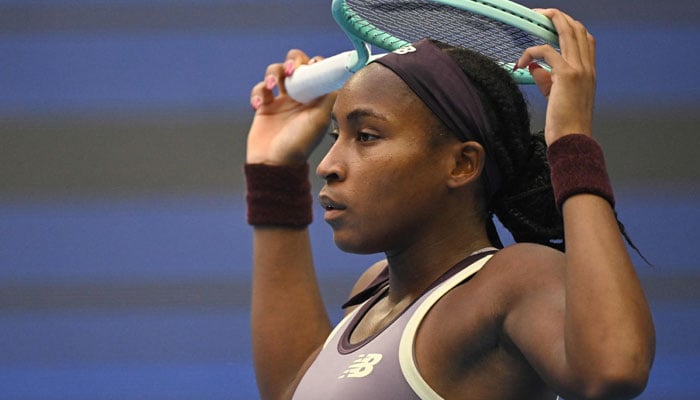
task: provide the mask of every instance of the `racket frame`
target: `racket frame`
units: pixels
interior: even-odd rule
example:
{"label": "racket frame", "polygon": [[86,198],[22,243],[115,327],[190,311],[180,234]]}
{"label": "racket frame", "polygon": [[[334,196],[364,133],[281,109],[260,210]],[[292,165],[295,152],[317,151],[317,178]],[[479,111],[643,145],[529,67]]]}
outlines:
{"label": "racket frame", "polygon": [[[297,101],[307,103],[320,96],[339,89],[347,79],[374,59],[381,57],[384,54],[372,55],[370,45],[389,51],[394,51],[410,43],[381,30],[356,14],[344,0],[333,0],[331,6],[333,18],[349,39],[355,50],[344,52],[308,66],[300,66],[285,82],[288,94]],[[558,36],[552,22],[546,17],[524,6],[509,0],[428,0],[428,1],[477,14],[516,28],[536,37],[553,46],[558,47]],[[533,78],[527,69],[520,69],[513,71],[515,60],[511,62],[499,59],[498,63],[508,72],[518,84],[534,84]],[[548,65],[541,63],[544,68],[549,69]]]}
{"label": "racket frame", "polygon": [[[552,22],[545,16],[517,3],[507,0],[429,0],[430,2],[447,6],[466,11],[486,17],[516,28],[541,39],[548,44],[558,47],[558,36]],[[344,0],[332,0],[332,15],[336,22],[346,34],[353,44],[358,54],[351,65],[347,67],[349,71],[356,72],[367,64],[371,56],[371,52],[367,43],[388,51],[394,51],[410,43],[381,30],[356,14]],[[518,84],[534,84],[534,80],[526,69],[512,70],[517,59],[510,62],[499,60],[499,64],[510,73]]]}

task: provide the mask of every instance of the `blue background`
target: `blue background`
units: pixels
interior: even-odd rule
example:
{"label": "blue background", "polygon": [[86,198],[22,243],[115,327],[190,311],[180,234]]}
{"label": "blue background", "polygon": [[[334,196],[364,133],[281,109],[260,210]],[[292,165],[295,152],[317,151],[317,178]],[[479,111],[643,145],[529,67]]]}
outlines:
{"label": "blue background", "polygon": [[[300,47],[312,54],[330,55],[351,48],[330,17],[329,4],[309,1],[103,0],[20,1],[0,0],[0,399],[257,399],[251,361],[248,322],[251,230],[245,225],[241,169],[246,129],[252,115],[248,105],[248,91],[263,75],[265,66],[282,58],[288,48]],[[700,7],[691,1],[674,2],[674,7],[649,1],[585,2],[551,1],[583,21],[597,38],[599,82],[596,135],[604,145],[618,200],[618,212],[635,242],[655,266],[647,266],[635,255],[635,263],[649,297],[657,327],[658,345],[657,358],[644,399],[695,399],[700,392],[700,310],[699,237],[700,227],[698,140],[700,81],[697,75]],[[379,256],[347,256],[333,246],[328,227],[319,221],[312,226],[316,262],[332,316],[338,320],[338,307],[357,273]],[[541,122],[542,101],[528,88],[535,125]]]}

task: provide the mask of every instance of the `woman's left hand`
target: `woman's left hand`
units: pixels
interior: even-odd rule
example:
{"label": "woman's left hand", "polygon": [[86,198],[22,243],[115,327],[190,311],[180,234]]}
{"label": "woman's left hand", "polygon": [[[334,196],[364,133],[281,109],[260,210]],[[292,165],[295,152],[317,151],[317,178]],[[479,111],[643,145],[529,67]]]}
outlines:
{"label": "woman's left hand", "polygon": [[[592,119],[596,82],[595,59],[595,40],[583,25],[568,15],[556,9],[535,9],[540,13],[551,19],[559,35],[560,53],[549,45],[544,45],[528,48],[516,63],[516,68],[528,67],[539,89],[548,100],[545,124],[545,138],[548,145],[562,136],[573,133],[592,135]],[[536,59],[542,59],[552,68],[550,72],[536,64]]]}

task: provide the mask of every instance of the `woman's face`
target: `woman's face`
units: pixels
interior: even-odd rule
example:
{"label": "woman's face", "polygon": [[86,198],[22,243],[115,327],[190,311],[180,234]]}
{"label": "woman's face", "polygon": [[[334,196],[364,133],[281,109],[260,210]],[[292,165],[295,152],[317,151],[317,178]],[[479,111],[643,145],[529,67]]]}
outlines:
{"label": "woman's face", "polygon": [[355,75],[339,93],[332,112],[334,144],[319,165],[316,173],[327,181],[320,195],[321,204],[326,210],[324,218],[333,229],[335,242],[342,250],[363,254],[398,251],[418,241],[435,220],[435,215],[441,211],[441,198],[448,190],[446,180],[450,167],[450,146],[443,143],[458,142],[456,138],[437,139],[437,119],[429,110],[395,74],[381,65],[371,64]]}

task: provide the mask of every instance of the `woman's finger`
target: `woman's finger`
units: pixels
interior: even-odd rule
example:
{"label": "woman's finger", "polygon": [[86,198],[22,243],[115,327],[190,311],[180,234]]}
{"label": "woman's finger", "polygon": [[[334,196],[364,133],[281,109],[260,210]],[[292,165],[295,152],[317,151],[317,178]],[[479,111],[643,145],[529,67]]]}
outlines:
{"label": "woman's finger", "polygon": [[590,32],[588,33],[587,34],[587,39],[589,56],[593,66],[597,65],[596,64],[596,42],[594,37]]}
{"label": "woman's finger", "polygon": [[250,102],[252,107],[256,111],[265,105],[270,104],[274,101],[275,97],[273,90],[267,88],[267,81],[262,81],[257,84],[252,88],[250,98]]}
{"label": "woman's finger", "polygon": [[593,37],[582,23],[569,15],[559,10],[554,9],[536,10],[551,19],[558,32],[561,52],[562,56],[570,66],[577,70],[586,72],[590,74],[595,74],[595,41]]}
{"label": "woman's finger", "polygon": [[296,69],[301,65],[314,63],[324,58],[317,56],[310,59],[303,51],[296,49],[292,49],[287,54],[285,61],[282,63],[276,63],[268,65],[265,71],[263,81],[258,83],[252,88],[250,96],[250,103],[252,107],[256,111],[267,105],[271,105],[279,97],[287,98],[287,94],[285,84],[285,79],[293,74]]}
{"label": "woman's finger", "polygon": [[591,46],[592,37],[584,25],[579,21],[574,19],[568,15],[564,14],[573,30],[580,58],[580,64],[584,71],[590,72],[594,69],[595,61],[595,51],[594,46]]}
{"label": "woman's finger", "polygon": [[305,64],[309,62],[309,57],[302,51],[298,49],[292,49],[288,51],[285,60],[284,67],[284,71],[286,76],[291,76],[296,68],[301,65]]}
{"label": "woman's finger", "polygon": [[548,98],[551,91],[552,84],[553,84],[552,80],[551,73],[536,63],[532,63],[528,65],[528,69],[536,85],[545,98]]}
{"label": "woman's finger", "polygon": [[264,83],[266,89],[272,91],[279,87],[279,83],[284,79],[284,64],[280,63],[276,63],[268,66],[265,72]]}
{"label": "woman's finger", "polygon": [[559,40],[559,46],[562,57],[570,62],[577,64],[581,64],[581,57],[577,33],[570,17],[559,10],[555,9],[546,9],[538,11],[551,20],[557,32]]}
{"label": "woman's finger", "polygon": [[558,67],[563,67],[564,61],[559,53],[550,45],[542,45],[538,46],[534,46],[526,49],[515,64],[515,69],[525,68],[537,60],[543,60],[554,69]]}
{"label": "woman's finger", "polygon": [[286,95],[287,93],[286,87],[284,84],[284,79],[293,75],[294,72],[299,66],[312,64],[323,59],[323,57],[317,56],[309,58],[305,53],[297,49],[293,49],[288,52],[286,60],[283,65],[283,78],[278,82],[278,86],[280,93]]}

